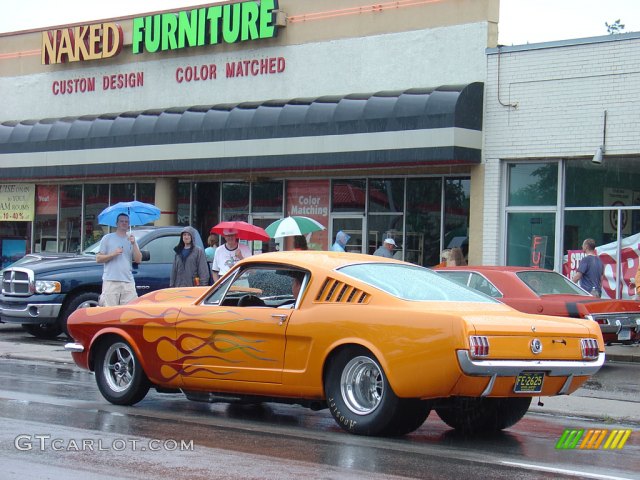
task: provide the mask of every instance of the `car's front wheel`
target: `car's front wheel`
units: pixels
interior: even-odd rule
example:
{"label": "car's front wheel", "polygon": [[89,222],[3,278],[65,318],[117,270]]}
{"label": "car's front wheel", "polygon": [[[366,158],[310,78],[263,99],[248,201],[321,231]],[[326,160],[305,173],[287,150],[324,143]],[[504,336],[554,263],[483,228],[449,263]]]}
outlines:
{"label": "car's front wheel", "polygon": [[99,345],[96,355],[95,372],[97,385],[101,393],[109,402],[119,405],[132,405],[142,400],[146,395],[150,387],[150,383],[130,344],[119,338],[110,338]]}
{"label": "car's front wheel", "polygon": [[62,329],[58,323],[50,323],[46,324],[45,323],[41,324],[22,324],[23,329],[35,337],[41,339],[52,339],[58,337],[62,333]]}
{"label": "car's front wheel", "polygon": [[73,296],[69,300],[62,314],[59,318],[60,328],[64,333],[68,335],[67,322],[70,315],[78,309],[98,306],[99,294],[94,292],[85,292]]}
{"label": "car's front wheel", "polygon": [[496,432],[514,425],[526,414],[531,402],[531,397],[491,398],[465,398],[454,398],[445,405],[436,408],[436,413],[448,426],[467,433],[475,434]]}
{"label": "car's front wheel", "polygon": [[364,348],[356,347],[351,347],[338,352],[329,365],[325,378],[325,391],[329,408],[335,420],[341,428],[351,433],[362,435],[373,435],[384,434],[388,426],[395,416],[399,403],[399,399],[392,390],[383,371],[374,355]]}

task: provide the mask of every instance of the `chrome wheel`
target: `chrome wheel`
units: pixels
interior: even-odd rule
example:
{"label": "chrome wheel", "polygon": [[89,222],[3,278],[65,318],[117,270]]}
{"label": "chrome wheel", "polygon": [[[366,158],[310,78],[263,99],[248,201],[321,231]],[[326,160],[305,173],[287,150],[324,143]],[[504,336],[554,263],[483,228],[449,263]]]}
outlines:
{"label": "chrome wheel", "polygon": [[131,349],[127,344],[120,342],[114,342],[107,350],[105,354],[103,368],[103,375],[110,389],[115,393],[123,392],[128,389],[131,385],[136,367],[136,363],[135,358]]}
{"label": "chrome wheel", "polygon": [[377,363],[367,356],[357,356],[350,360],[345,366],[342,372],[340,387],[342,399],[349,410],[358,415],[367,415],[376,410],[380,404],[383,398],[385,390],[385,384],[383,375],[381,369]]}

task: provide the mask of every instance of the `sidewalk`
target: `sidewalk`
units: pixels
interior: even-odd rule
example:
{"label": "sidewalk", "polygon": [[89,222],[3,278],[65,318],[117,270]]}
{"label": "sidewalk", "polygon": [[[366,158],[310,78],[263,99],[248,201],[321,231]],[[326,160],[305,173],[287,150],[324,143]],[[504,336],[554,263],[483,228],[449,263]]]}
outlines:
{"label": "sidewalk", "polygon": [[[581,388],[569,396],[544,397],[540,399],[545,406],[539,406],[537,397],[533,399],[529,412],[537,414],[558,415],[602,421],[606,423],[640,425],[640,399],[627,400],[625,396],[615,392],[603,390],[593,390],[586,388]],[[75,365],[69,352],[64,350],[65,341],[61,337],[55,340],[43,341],[30,337],[25,333],[24,340],[2,340],[3,330],[14,329],[21,330],[21,327],[10,327],[5,324],[0,324],[0,358],[52,362],[60,364],[68,364],[71,369]],[[633,345],[615,345],[606,347],[607,362],[616,362],[637,364],[640,375],[640,344]]]}

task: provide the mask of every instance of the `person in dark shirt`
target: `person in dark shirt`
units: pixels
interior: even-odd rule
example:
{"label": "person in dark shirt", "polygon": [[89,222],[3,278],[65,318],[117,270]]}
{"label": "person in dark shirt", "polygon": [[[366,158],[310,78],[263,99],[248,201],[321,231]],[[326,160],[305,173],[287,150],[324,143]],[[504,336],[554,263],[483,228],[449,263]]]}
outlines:
{"label": "person in dark shirt", "polygon": [[595,296],[600,297],[602,292],[602,288],[604,269],[602,262],[597,255],[595,249],[596,245],[594,239],[589,238],[584,240],[582,248],[585,255],[579,265],[578,270],[573,277],[573,281],[580,284],[579,285],[585,290]]}

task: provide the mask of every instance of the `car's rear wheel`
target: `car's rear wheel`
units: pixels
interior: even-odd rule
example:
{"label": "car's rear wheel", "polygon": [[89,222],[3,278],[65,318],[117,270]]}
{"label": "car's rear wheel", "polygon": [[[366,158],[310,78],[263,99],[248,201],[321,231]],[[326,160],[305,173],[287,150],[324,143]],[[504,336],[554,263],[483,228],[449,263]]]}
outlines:
{"label": "car's rear wheel", "polygon": [[417,399],[400,399],[398,408],[392,420],[384,431],[384,435],[399,436],[408,434],[419,428],[425,421],[429,415],[431,410],[430,402]]}
{"label": "car's rear wheel", "polygon": [[526,414],[531,402],[531,397],[491,398],[465,398],[454,398],[445,405],[436,408],[436,413],[449,426],[461,431],[474,434],[495,432],[511,426],[518,422]]}
{"label": "car's rear wheel", "polygon": [[58,323],[54,323],[48,324],[43,323],[41,324],[22,324],[23,329],[33,336],[37,338],[44,339],[52,339],[58,337],[62,333],[62,329]]}
{"label": "car's rear wheel", "polygon": [[393,419],[399,404],[399,400],[389,385],[385,374],[374,355],[365,349],[358,347],[352,347],[340,351],[333,359],[329,365],[325,380],[325,390],[330,411],[340,427],[351,433],[362,435],[373,435],[384,434],[385,430]]}
{"label": "car's rear wheel", "polygon": [[119,338],[110,338],[99,345],[96,355],[96,365],[95,372],[97,385],[101,393],[109,402],[119,405],[132,405],[142,400],[146,395],[150,387],[150,383],[139,361],[130,345],[125,341]]}

